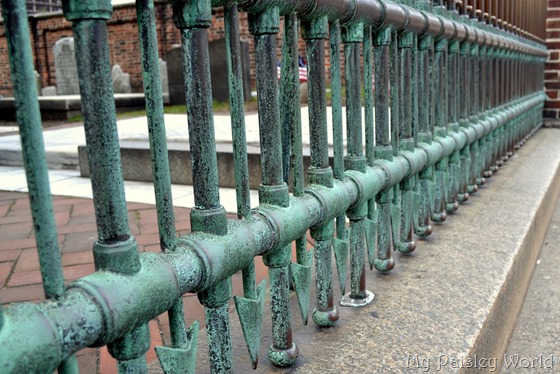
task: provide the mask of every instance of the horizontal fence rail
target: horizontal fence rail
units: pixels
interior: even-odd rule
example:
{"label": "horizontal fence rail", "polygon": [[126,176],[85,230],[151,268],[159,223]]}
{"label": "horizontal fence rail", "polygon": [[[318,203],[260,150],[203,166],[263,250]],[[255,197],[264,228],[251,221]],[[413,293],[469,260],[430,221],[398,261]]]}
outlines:
{"label": "horizontal fence rail", "polygon": [[[138,253],[135,238],[129,233],[111,80],[107,26],[112,10],[110,0],[63,1],[65,18],[72,22],[98,233],[93,250],[96,272],[64,287],[45,158],[24,0],[2,0],[3,15],[9,43],[9,55],[39,254],[47,302],[11,304],[0,309],[0,373],[49,372],[79,372],[74,354],[84,347],[106,345],[123,373],[147,373],[145,354],[151,345],[147,321],[167,311],[169,315],[172,345],[155,348],[165,373],[195,372],[198,324],[186,326],[181,296],[195,291],[205,308],[211,373],[234,372],[228,304],[232,297],[231,275],[242,270],[243,296],[233,297],[251,359],[256,368],[267,284],[256,284],[254,258],[261,255],[268,270],[273,339],[267,355],[275,366],[290,366],[297,361],[298,347],[291,334],[290,287],[293,283],[303,322],[307,324],[311,281],[316,283],[315,306],[310,318],[321,328],[351,321],[339,321],[338,306],[367,306],[374,294],[365,288],[366,267],[387,273],[395,267],[394,250],[406,254],[415,250],[414,236],[424,237],[433,233],[431,222],[441,222],[484,183],[541,124],[544,99],[543,70],[547,52],[537,38],[479,10],[494,9],[474,1],[458,7],[451,1],[319,0],[173,0],[174,21],[181,34],[195,205],[191,212],[192,234],[176,238],[169,176],[156,31],[152,0],[137,0],[136,5],[161,245],[162,253]],[[212,106],[208,32],[212,19],[212,7],[223,7],[224,15],[237,198],[238,219],[228,218],[220,201]],[[248,12],[250,31],[254,39],[261,156],[260,206],[251,211],[240,50],[238,11]],[[304,171],[298,61],[298,34],[305,40],[308,69],[310,148],[311,167]],[[281,34],[282,77],[277,76],[277,36]],[[340,302],[335,303],[334,272],[339,280]],[[329,161],[329,124],[332,128],[333,161]],[[311,251],[306,246],[307,231],[315,243]],[[331,107],[327,106],[327,88],[330,84]],[[332,124],[327,123],[327,111],[332,109]],[[296,249],[296,260],[292,260],[292,244]],[[331,58],[328,72],[324,60]]]}

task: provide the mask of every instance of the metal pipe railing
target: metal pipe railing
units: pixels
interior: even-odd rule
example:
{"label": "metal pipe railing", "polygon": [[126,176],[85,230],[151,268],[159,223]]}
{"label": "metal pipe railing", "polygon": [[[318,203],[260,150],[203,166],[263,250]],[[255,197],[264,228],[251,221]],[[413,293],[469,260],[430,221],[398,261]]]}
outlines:
{"label": "metal pipe railing", "polygon": [[[106,23],[111,14],[110,0],[88,2],[64,1],[65,17],[73,23],[84,110],[86,135],[99,234],[94,250],[97,272],[74,282],[39,304],[13,304],[0,309],[0,372],[48,372],[83,347],[108,345],[122,372],[142,373],[147,371],[144,355],[150,345],[146,322],[169,310],[173,346],[156,348],[165,372],[194,372],[198,324],[186,329],[180,297],[187,292],[196,292],[205,308],[211,373],[234,371],[228,304],[232,296],[230,276],[242,269],[244,297],[234,298],[251,359],[255,368],[259,351],[265,284],[255,285],[254,257],[261,255],[269,269],[273,339],[268,355],[273,364],[286,367],[296,362],[299,348],[292,338],[289,307],[290,285],[294,285],[305,324],[308,316],[312,257],[316,267],[316,306],[312,320],[319,326],[333,326],[339,318],[334,300],[332,258],[334,252],[343,306],[367,305],[374,295],[365,288],[365,253],[371,267],[386,273],[395,266],[392,248],[408,254],[415,249],[413,234],[424,236],[432,234],[431,222],[441,222],[485,182],[539,126],[542,120],[544,45],[485,23],[491,19],[475,12],[489,4],[461,4],[459,17],[454,1],[443,2],[360,0],[306,0],[174,1],[174,20],[181,33],[196,207],[191,212],[192,234],[175,239],[170,194],[152,1],[137,0],[137,8],[150,135],[162,253],[138,255],[134,238],[128,233],[110,76]],[[207,30],[211,23],[211,6],[224,6],[239,219],[227,219],[219,197],[210,83]],[[248,172],[239,53],[238,7],[250,13],[250,30],[255,42],[262,182],[259,190],[261,206],[249,211]],[[27,23],[22,1],[2,0],[22,137],[31,129],[38,140],[38,110],[31,67],[30,41],[20,27]],[[308,61],[311,166],[304,184],[297,60],[298,28],[302,30]],[[325,39],[329,37],[334,164],[329,166],[325,52]],[[284,15],[280,88],[277,81],[276,40]],[[345,96],[347,147],[343,141],[342,100]],[[314,243],[314,251],[307,251],[305,237],[309,229]],[[46,165],[38,163],[27,172],[46,174]],[[42,264],[43,271],[59,272],[61,267]],[[292,262],[291,243],[296,242],[296,263]],[[33,162],[41,159],[40,151],[27,157]],[[39,188],[48,203],[48,185]],[[350,292],[344,296],[349,266]],[[291,171],[293,192],[290,197],[288,186]],[[47,274],[45,284],[59,278]],[[44,206],[39,213],[50,214]]]}

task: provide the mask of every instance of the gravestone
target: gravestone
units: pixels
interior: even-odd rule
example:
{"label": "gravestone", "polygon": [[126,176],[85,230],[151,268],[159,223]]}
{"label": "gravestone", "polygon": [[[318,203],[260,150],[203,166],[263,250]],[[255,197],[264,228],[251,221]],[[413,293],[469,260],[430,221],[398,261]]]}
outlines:
{"label": "gravestone", "polygon": [[249,42],[246,40],[240,40],[241,52],[242,68],[243,80],[243,84],[244,100],[247,101],[251,99],[251,76],[250,63]]}
{"label": "gravestone", "polygon": [[42,88],[41,93],[42,96],[56,96],[57,94],[57,90],[56,86],[49,86]]}
{"label": "gravestone", "polygon": [[80,95],[78,75],[75,57],[74,39],[71,37],[63,37],[55,43],[54,50],[55,69],[58,95]]}
{"label": "gravestone", "polygon": [[[220,39],[209,43],[210,67],[213,99],[219,102],[229,102],[229,93],[226,43],[225,39]],[[243,85],[244,99],[247,100],[250,98],[250,75],[246,71],[250,71],[249,62],[249,50],[247,41],[241,41],[241,46],[240,51],[242,66]]]}
{"label": "gravestone", "polygon": [[113,89],[114,93],[131,93],[130,74],[124,73],[120,65],[117,64],[112,67],[112,81]]}
{"label": "gravestone", "polygon": [[[227,55],[225,39],[220,39],[210,43],[209,48],[211,79],[213,99],[219,102],[229,102],[228,70],[227,67]],[[183,72],[181,47],[178,46],[171,49],[167,52],[167,66],[169,89],[169,98],[172,105],[185,103]],[[250,74],[250,66],[249,43],[246,41],[241,41],[241,46],[240,50],[242,65],[243,87],[244,99],[248,101],[251,97]]]}
{"label": "gravestone", "polygon": [[42,89],[42,79],[39,73],[35,70],[34,71],[36,84],[37,90],[38,95],[41,95]]}
{"label": "gravestone", "polygon": [[165,94],[169,94],[169,82],[168,77],[167,64],[164,60],[160,58],[159,61],[160,72],[160,76],[162,88],[162,92],[165,96]]}
{"label": "gravestone", "polygon": [[300,84],[300,99],[301,103],[307,104],[309,101],[308,87],[308,83],[307,82],[303,82],[305,83]]}
{"label": "gravestone", "polygon": [[182,51],[180,46],[175,46],[166,52],[167,62],[168,90],[169,94],[169,104],[174,105],[185,104],[186,102],[185,98],[183,74],[182,55]]}

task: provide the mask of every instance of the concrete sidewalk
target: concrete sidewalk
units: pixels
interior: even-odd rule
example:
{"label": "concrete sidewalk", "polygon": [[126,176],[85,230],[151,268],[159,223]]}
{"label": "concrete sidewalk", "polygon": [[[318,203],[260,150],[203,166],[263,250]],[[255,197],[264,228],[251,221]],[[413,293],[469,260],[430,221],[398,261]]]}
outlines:
{"label": "concrete sidewalk", "polygon": [[505,361],[501,373],[547,373],[560,372],[560,241],[560,200],[556,206],[536,267],[526,296],[523,308],[518,319],[517,324],[505,353]]}
{"label": "concrete sidewalk", "polygon": [[[34,235],[28,193],[0,191],[0,301],[4,304],[16,302],[35,302],[44,300],[41,276]],[[65,284],[95,271],[92,252],[93,243],[97,238],[93,201],[89,199],[61,196],[54,196],[53,201],[62,260]],[[137,239],[139,252],[160,252],[156,209],[154,205],[128,202],[127,206],[130,232]],[[79,351],[80,374],[117,373],[116,362],[109,354],[106,347],[100,349],[90,348]],[[147,356],[148,363],[156,360],[154,346],[170,344],[169,325],[166,313],[150,322],[152,345]],[[195,294],[184,295],[185,315],[189,324],[197,319],[201,325],[201,329],[205,329],[205,320],[203,309]],[[178,235],[184,235],[190,232],[190,208],[175,207],[176,230]],[[256,260],[257,277],[259,281],[267,277],[267,271],[259,256]],[[240,273],[233,276],[234,295],[242,295],[242,282]],[[233,312],[234,308],[232,303],[229,308]]]}
{"label": "concrete sidewalk", "polygon": [[[535,261],[523,261],[539,255],[535,249],[528,258],[518,246],[538,243],[530,238],[545,232],[548,222],[535,220],[535,214],[546,207],[560,216],[560,207],[546,191],[555,189],[551,172],[557,169],[560,152],[552,146],[560,137],[556,130],[542,130],[485,186],[447,222],[436,227],[432,238],[420,241],[418,250],[411,256],[396,256],[399,267],[389,277],[368,272],[368,286],[379,296],[371,306],[362,310],[343,309],[337,328],[325,330],[302,326],[296,306],[292,309],[295,339],[299,342],[302,355],[294,372],[416,372],[403,357],[416,353],[425,358],[444,353],[457,357],[478,350],[488,337],[495,335],[501,345],[507,344],[494,332],[496,320],[488,324],[488,317],[510,307],[513,299],[522,299],[526,284],[515,285],[520,289],[507,290],[509,278],[516,276],[513,267],[531,270]],[[0,167],[0,300],[4,303],[43,300],[43,295],[24,173],[19,167]],[[54,170],[50,174],[61,251],[66,283],[84,276],[94,271],[91,249],[97,234],[89,179],[78,177],[78,171]],[[549,237],[540,264],[547,264],[547,273],[534,276],[525,307],[507,353],[529,358],[538,354],[560,356],[557,321],[553,319],[558,291],[553,288],[560,276],[556,262],[551,260],[560,238]],[[130,231],[138,240],[140,252],[160,250],[152,186],[148,183],[126,182]],[[116,364],[105,349],[88,349],[78,353],[82,373],[116,373]],[[189,208],[193,203],[189,186],[173,186],[177,231],[180,236],[189,231]],[[170,342],[167,315],[163,314],[150,322],[152,344],[146,358],[156,373],[158,364],[153,347]],[[237,372],[248,372],[246,349],[240,334],[236,315],[232,317]],[[187,324],[197,320],[204,326],[203,310],[195,295],[184,296]],[[265,357],[267,342],[270,338],[270,326],[264,326],[259,372],[287,372],[271,367]],[[200,372],[204,372],[207,362],[204,330],[202,330],[198,352]],[[235,212],[235,192],[221,190],[222,201],[229,212]],[[241,294],[240,274],[233,276],[234,294]],[[266,269],[257,257],[258,279],[266,277]],[[498,296],[503,292],[513,292],[505,298],[507,305]],[[557,372],[559,363],[553,368],[541,372]],[[505,329],[513,323],[509,314]],[[556,230],[560,226],[560,218],[556,218]],[[258,205],[258,200],[253,198],[253,206]],[[528,347],[526,341],[536,342]]]}
{"label": "concrete sidewalk", "polygon": [[[78,146],[86,144],[84,130],[82,124],[75,124],[62,127],[46,129],[43,133],[47,158],[50,169],[78,169]],[[120,142],[148,142],[148,136],[147,117],[136,117],[134,118],[117,120],[118,133]],[[11,134],[0,136],[0,165],[9,166],[22,166],[21,147],[19,134]],[[188,143],[188,116],[184,114],[166,114],[164,118],[168,143]],[[231,117],[227,115],[214,115],[215,139],[217,144],[231,144],[232,140],[231,125]],[[247,114],[245,118],[247,145],[259,147],[259,127],[257,114]],[[309,146],[310,142],[309,121],[309,112],[307,107],[303,107],[301,111],[302,125],[302,142],[304,147]],[[332,124],[332,110],[327,108],[327,122]],[[330,144],[332,145],[332,126],[328,126]],[[10,132],[14,132],[17,128],[9,127]],[[343,107],[341,115],[345,116],[345,111]],[[343,133],[343,137],[345,140],[347,134]]]}

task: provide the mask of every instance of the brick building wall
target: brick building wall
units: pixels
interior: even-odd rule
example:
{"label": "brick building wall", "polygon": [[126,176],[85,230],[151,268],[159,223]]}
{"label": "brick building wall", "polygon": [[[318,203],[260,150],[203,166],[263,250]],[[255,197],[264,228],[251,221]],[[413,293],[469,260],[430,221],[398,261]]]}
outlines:
{"label": "brick building wall", "polygon": [[[111,65],[119,64],[125,73],[130,73],[132,92],[143,92],[143,86],[135,4],[115,5],[111,19],[108,23],[108,35]],[[35,70],[40,74],[43,87],[50,86],[56,86],[56,79],[53,48],[55,44],[60,38],[72,36],[72,25],[64,19],[63,15],[60,13],[41,14],[29,17],[29,24]],[[155,15],[160,57],[166,61],[166,52],[180,44],[180,33],[173,23],[172,10],[172,5],[168,3],[155,1]],[[0,96],[12,96],[12,89],[7,48],[7,42],[4,26],[0,21]],[[248,18],[246,13],[240,13],[239,19],[241,39],[249,42],[251,76],[253,88],[255,84],[254,42],[249,32]],[[212,26],[209,30],[209,41],[225,38],[223,12],[221,8],[213,9],[213,19]],[[277,38],[277,59],[281,61],[282,28]],[[328,40],[325,40],[326,60],[326,66],[328,70],[330,64]],[[305,43],[300,37],[299,44],[299,56],[305,56]],[[340,57],[343,68],[343,53]]]}
{"label": "brick building wall", "polygon": [[560,119],[560,0],[548,0],[546,27],[546,43],[549,54],[545,70],[545,87],[547,98],[545,105],[544,116],[548,118]]}
{"label": "brick building wall", "polygon": [[[142,77],[136,13],[134,4],[120,6],[115,6],[111,20],[108,23],[108,34],[111,65],[119,64],[125,73],[130,73],[132,92],[142,92]],[[61,13],[53,13],[29,17],[33,57],[35,68],[40,74],[43,86],[56,86],[56,81],[53,48],[55,44],[61,37],[72,36],[71,23],[66,21]],[[175,27],[172,17],[172,4],[156,2],[155,6],[156,20],[160,57],[166,61],[166,52],[180,44],[180,32]],[[12,96],[12,86],[10,76],[6,38],[4,25],[0,23],[0,95],[7,96]],[[224,38],[224,24],[222,11],[215,9],[213,13],[213,24],[209,32],[209,41]],[[247,15],[243,13],[240,16],[240,26],[241,38],[249,41],[251,54],[253,51],[253,42],[248,30]],[[254,72],[254,63],[251,64],[252,72]]]}

